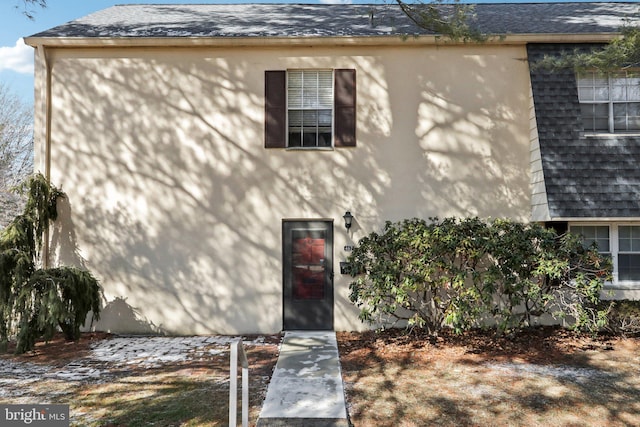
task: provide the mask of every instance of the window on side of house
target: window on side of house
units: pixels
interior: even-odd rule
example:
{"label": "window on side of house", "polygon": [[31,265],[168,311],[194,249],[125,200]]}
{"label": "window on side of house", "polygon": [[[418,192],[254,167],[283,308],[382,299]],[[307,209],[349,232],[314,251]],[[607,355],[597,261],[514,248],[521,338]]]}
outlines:
{"label": "window on side of house", "polygon": [[590,71],[578,73],[577,78],[578,94],[583,122],[584,130],[588,132],[635,132],[640,131],[640,71],[623,71],[606,74]]}
{"label": "window on side of house", "polygon": [[287,77],[288,148],[320,148],[332,146],[334,93],[333,86],[333,70],[288,70]]}
{"label": "window on side of house", "polygon": [[621,281],[640,281],[640,225],[622,225],[618,227],[618,241],[619,245],[618,252],[618,279]]}
{"label": "window on side of house", "polygon": [[583,241],[583,246],[586,248],[596,247],[600,253],[606,254],[610,254],[611,250],[610,239],[610,230],[608,225],[600,225],[596,226],[590,225],[573,225],[569,228],[571,233],[581,236]]}
{"label": "window on side of house", "polygon": [[640,224],[611,223],[604,225],[593,225],[571,224],[568,230],[572,233],[582,236],[585,248],[592,247],[595,243],[600,253],[610,256],[613,262],[614,287],[640,289]]}

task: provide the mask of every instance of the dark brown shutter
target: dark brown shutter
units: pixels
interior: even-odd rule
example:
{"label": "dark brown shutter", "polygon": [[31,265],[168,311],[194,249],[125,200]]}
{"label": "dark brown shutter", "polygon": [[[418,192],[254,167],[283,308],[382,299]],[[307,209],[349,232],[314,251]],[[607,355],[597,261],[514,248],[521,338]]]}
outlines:
{"label": "dark brown shutter", "polygon": [[286,71],[265,71],[265,148],[285,148],[286,144]]}
{"label": "dark brown shutter", "polygon": [[334,98],[335,120],[335,147],[352,147],[356,146],[356,74],[354,69],[335,69],[335,89]]}

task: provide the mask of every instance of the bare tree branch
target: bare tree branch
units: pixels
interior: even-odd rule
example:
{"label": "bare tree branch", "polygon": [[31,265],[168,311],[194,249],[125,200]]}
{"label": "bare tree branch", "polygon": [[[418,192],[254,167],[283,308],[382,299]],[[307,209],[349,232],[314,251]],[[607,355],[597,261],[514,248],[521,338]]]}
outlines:
{"label": "bare tree branch", "polygon": [[[23,12],[22,12],[26,17],[30,19],[34,19],[35,15],[35,10],[33,10],[32,6],[43,8],[47,6],[46,0],[21,0],[22,4]],[[18,7],[20,6],[15,6]]]}
{"label": "bare tree branch", "polygon": [[21,209],[18,197],[12,194],[11,190],[33,172],[33,119],[32,108],[22,102],[18,96],[12,92],[6,84],[0,83],[0,229],[7,220],[12,219]]}

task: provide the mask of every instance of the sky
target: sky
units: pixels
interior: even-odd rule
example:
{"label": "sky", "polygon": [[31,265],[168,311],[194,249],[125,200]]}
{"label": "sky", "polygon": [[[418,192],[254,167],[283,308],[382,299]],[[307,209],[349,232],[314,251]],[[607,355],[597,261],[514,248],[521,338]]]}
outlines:
{"label": "sky", "polygon": [[[84,16],[99,10],[107,8],[117,4],[139,4],[152,3],[156,4],[167,3],[175,4],[196,3],[348,3],[380,3],[391,0],[250,0],[219,0],[215,1],[207,0],[47,0],[47,6],[44,10],[33,6],[29,9],[34,15],[33,19],[27,18],[24,13],[24,3],[20,0],[0,0],[0,83],[5,85],[27,105],[33,105],[33,49],[23,43],[22,38]],[[554,0],[471,0],[470,3],[491,3],[551,2]],[[569,0],[555,0],[560,2]],[[573,0],[577,1],[590,1],[588,0]]]}

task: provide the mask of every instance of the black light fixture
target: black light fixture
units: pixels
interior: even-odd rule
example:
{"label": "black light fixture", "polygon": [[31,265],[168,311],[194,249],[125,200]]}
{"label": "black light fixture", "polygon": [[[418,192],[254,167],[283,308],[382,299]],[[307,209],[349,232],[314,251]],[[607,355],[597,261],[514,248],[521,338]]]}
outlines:
{"label": "black light fixture", "polygon": [[351,211],[346,211],[346,212],[343,216],[345,223],[345,227],[348,231],[351,227],[352,225],[353,215],[349,212]]}

